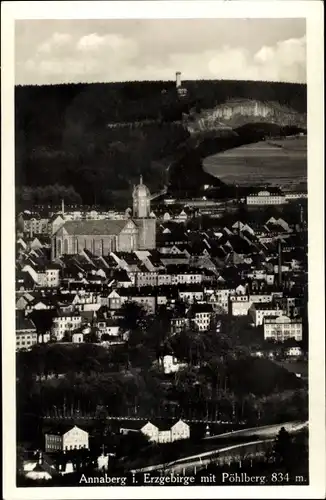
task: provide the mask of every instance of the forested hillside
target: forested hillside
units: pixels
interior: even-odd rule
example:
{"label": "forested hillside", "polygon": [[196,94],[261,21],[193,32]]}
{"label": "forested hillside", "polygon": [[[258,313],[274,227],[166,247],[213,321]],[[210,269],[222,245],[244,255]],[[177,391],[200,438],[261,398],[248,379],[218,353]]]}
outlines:
{"label": "forested hillside", "polygon": [[[200,157],[205,156],[205,146],[201,143],[208,137],[198,138],[193,142],[183,122],[184,114],[193,111],[198,113],[233,98],[275,102],[301,113],[306,112],[306,85],[258,82],[216,81],[190,81],[183,84],[188,90],[187,98],[179,99],[173,82],[138,82],[17,87],[15,107],[16,113],[16,178],[18,199],[34,202],[51,201],[64,193],[72,201],[87,203],[110,204],[125,203],[130,197],[130,190],[141,174],[153,193],[168,183],[171,190],[175,189],[172,178],[178,178],[181,163],[184,183],[190,190],[203,182]],[[243,137],[243,131],[235,132],[231,131],[221,134],[216,132],[207,139],[214,142],[213,152],[228,147],[229,138],[234,148],[234,137],[240,143],[259,139],[252,130]],[[202,151],[196,155],[191,154],[199,145]],[[168,172],[175,172],[167,178],[167,167],[173,163]],[[46,186],[57,184],[55,191]]]}

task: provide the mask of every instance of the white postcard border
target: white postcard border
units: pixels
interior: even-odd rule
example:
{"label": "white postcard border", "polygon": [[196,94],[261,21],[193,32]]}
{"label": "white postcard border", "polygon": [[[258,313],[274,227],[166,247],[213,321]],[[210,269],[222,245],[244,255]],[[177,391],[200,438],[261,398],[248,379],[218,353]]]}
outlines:
{"label": "white postcard border", "polygon": [[[253,498],[263,496],[267,498],[281,497],[286,498],[325,498],[325,363],[324,354],[325,350],[324,243],[324,218],[323,79],[323,3],[318,1],[208,1],[181,1],[68,2],[2,2],[1,34],[2,84],[1,90],[2,106],[2,250],[1,254],[2,286],[3,435],[4,439],[3,467],[4,498],[10,500],[56,498],[84,499],[113,497],[118,498],[168,498],[185,496],[189,498]],[[309,365],[310,486],[248,486],[172,487],[166,490],[162,487],[106,487],[36,488],[16,488],[15,440],[15,343],[14,339],[15,307],[14,275],[15,271],[14,189],[14,19],[47,19],[164,18],[208,18],[212,17],[232,18],[291,18],[304,17],[307,21],[307,82],[308,104],[308,159],[309,293],[310,360]]]}

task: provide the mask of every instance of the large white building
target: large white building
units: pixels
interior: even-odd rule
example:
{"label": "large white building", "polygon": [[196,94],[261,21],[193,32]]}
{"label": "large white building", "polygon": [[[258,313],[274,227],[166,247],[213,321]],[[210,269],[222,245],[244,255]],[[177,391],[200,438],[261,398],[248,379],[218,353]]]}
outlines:
{"label": "large white building", "polygon": [[128,434],[131,432],[139,431],[148,438],[149,441],[159,443],[168,443],[183,439],[188,439],[190,436],[190,429],[189,425],[180,419],[175,424],[171,426],[166,424],[162,422],[157,423],[156,425],[149,421],[144,425],[140,427],[136,425],[131,428],[121,428],[120,432],[123,434]]}
{"label": "large white building", "polygon": [[278,205],[285,204],[286,200],[285,196],[281,193],[273,192],[265,190],[264,191],[260,191],[257,193],[248,195],[246,199],[247,206],[248,205]]}
{"label": "large white building", "polygon": [[278,342],[283,342],[288,339],[294,339],[297,341],[302,341],[302,318],[296,318],[292,319],[285,315],[282,315],[277,317],[273,316],[265,316],[263,321],[264,327],[264,340],[274,340]]}
{"label": "large white building", "polygon": [[57,340],[61,340],[64,336],[66,332],[72,332],[78,329],[82,324],[82,317],[78,311],[69,311],[71,312],[58,311],[56,316],[53,319],[52,333],[56,338]]}
{"label": "large white building", "polygon": [[64,450],[68,450],[85,448],[89,448],[89,436],[88,432],[76,426],[65,432],[58,432],[52,431],[45,434],[45,452],[52,452]]}
{"label": "large white building", "polygon": [[271,316],[278,317],[283,315],[284,313],[283,309],[277,304],[269,303],[253,303],[249,309],[248,313],[251,317],[253,321],[254,326],[259,326],[263,325],[264,319],[267,316]]}
{"label": "large white building", "polygon": [[36,328],[34,324],[30,318],[24,316],[24,313],[21,311],[16,311],[16,350],[27,349],[31,349],[33,345],[37,344],[37,335]]}

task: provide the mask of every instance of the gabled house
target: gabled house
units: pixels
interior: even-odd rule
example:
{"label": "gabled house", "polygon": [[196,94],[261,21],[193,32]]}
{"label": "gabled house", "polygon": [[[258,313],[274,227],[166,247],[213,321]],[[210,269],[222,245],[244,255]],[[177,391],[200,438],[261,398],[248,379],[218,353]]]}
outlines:
{"label": "gabled house", "polygon": [[37,334],[35,325],[31,319],[26,317],[22,311],[16,311],[16,350],[26,349],[30,349],[33,345],[37,344]]}
{"label": "gabled house", "polygon": [[78,449],[86,448],[87,450],[89,447],[89,433],[76,425],[68,430],[63,430],[60,428],[56,429],[54,428],[45,433],[45,451],[50,453],[51,452]]}
{"label": "gabled house", "polygon": [[53,321],[52,333],[59,341],[64,337],[65,333],[71,333],[76,330],[80,328],[82,324],[82,317],[79,311],[63,312],[62,310],[58,310],[54,316]]}
{"label": "gabled house", "polygon": [[183,439],[188,439],[190,436],[190,428],[188,424],[182,420],[180,420],[171,426],[171,424],[160,420],[153,423],[149,421],[144,425],[142,422],[136,422],[132,424],[127,427],[122,427],[119,431],[123,434],[127,434],[131,432],[140,432],[147,437],[149,441],[160,443],[168,443]]}

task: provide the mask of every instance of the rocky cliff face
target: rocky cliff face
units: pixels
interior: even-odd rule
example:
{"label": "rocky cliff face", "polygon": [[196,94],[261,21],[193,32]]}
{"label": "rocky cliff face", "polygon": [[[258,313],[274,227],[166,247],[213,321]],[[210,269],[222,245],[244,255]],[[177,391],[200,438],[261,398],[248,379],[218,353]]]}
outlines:
{"label": "rocky cliff face", "polygon": [[305,128],[307,119],[306,113],[300,113],[287,107],[275,102],[263,102],[255,100],[230,100],[211,109],[205,110],[198,113],[191,113],[184,117],[184,123],[190,134],[216,130],[228,130],[245,125],[249,123],[269,123],[281,126],[292,126]]}

